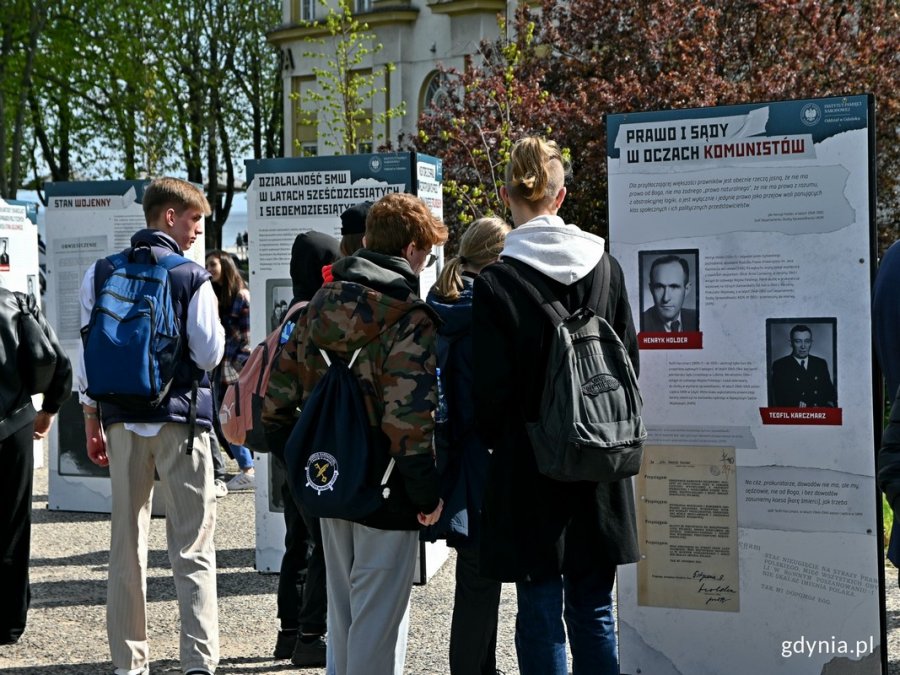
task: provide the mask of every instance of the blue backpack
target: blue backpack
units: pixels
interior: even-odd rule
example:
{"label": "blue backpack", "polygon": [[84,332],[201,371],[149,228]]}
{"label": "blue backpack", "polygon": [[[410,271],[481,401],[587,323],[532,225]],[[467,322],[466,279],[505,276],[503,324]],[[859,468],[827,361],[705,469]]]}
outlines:
{"label": "blue backpack", "polygon": [[158,407],[166,397],[173,380],[176,368],[183,355],[182,338],[172,301],[169,271],[190,261],[174,253],[157,260],[150,247],[142,246],[106,258],[114,269],[97,292],[89,323],[82,330],[88,396],[97,401],[107,401],[132,409],[150,409]]}
{"label": "blue backpack", "polygon": [[357,349],[348,363],[338,358],[331,358],[325,351],[320,349],[328,369],[312,390],[286,443],[284,451],[291,491],[300,504],[316,517],[361,520],[375,512],[391,494],[387,486],[395,461],[391,459],[378,485],[369,478],[372,468],[384,455],[374,441],[359,383],[351,368],[361,350]]}

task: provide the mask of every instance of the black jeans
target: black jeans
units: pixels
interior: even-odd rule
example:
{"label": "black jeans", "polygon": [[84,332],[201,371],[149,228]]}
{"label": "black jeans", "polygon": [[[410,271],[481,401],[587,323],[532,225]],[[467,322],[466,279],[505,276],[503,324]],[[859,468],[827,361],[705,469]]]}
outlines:
{"label": "black jeans", "polygon": [[0,442],[0,465],[3,469],[0,473],[0,644],[16,641],[25,629],[30,597],[28,566],[30,553],[31,519],[31,506],[34,462],[33,449],[33,424],[28,424]]}
{"label": "black jeans", "polygon": [[451,627],[449,654],[450,671],[452,675],[496,675],[496,647],[499,605],[502,583],[484,578],[478,573],[478,547],[466,548],[459,547],[457,551],[455,596]]}
{"label": "black jeans", "polygon": [[[285,537],[285,551],[282,561],[277,592],[278,617],[283,629],[299,628],[303,633],[322,634],[326,633],[327,596],[325,563],[319,519],[304,516],[294,500],[287,481],[281,483],[281,492],[283,497],[286,532]],[[282,474],[286,476],[286,467],[281,457],[274,453],[270,455]]]}

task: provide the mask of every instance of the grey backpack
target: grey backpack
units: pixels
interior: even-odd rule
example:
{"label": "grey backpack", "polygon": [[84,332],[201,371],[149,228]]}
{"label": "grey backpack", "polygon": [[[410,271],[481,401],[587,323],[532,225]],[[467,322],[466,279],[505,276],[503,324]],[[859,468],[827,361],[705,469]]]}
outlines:
{"label": "grey backpack", "polygon": [[642,401],[635,373],[624,345],[605,318],[609,295],[610,263],[606,255],[594,270],[588,303],[571,316],[546,285],[541,274],[523,263],[506,259],[506,264],[495,267],[508,273],[542,309],[553,325],[543,389],[537,421],[525,421],[540,473],[557,480],[610,482],[634,476],[640,469],[643,445],[647,432],[641,417]]}

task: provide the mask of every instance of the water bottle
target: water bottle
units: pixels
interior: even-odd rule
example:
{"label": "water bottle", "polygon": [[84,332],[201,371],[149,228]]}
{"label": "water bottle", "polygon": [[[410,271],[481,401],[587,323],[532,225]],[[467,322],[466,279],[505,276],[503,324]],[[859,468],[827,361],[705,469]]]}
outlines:
{"label": "water bottle", "polygon": [[285,325],[280,335],[279,340],[279,345],[283,345],[287,342],[291,335],[295,326],[295,322],[289,321]]}
{"label": "water bottle", "polygon": [[448,408],[440,367],[436,370],[437,382],[437,405],[434,416],[435,426],[433,437],[433,446],[436,468],[439,474],[443,474],[446,469],[450,457],[449,447],[450,441],[449,437]]}
{"label": "water bottle", "polygon": [[434,419],[436,424],[442,424],[447,422],[448,418],[448,408],[441,376],[441,372],[440,368],[436,368],[437,384],[437,406]]}

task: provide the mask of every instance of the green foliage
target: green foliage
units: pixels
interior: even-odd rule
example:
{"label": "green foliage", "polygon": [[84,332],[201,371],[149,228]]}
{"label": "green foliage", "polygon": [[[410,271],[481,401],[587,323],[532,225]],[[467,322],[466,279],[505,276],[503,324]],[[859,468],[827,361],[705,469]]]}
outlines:
{"label": "green foliage", "polygon": [[515,15],[513,37],[483,44],[471,67],[462,72],[446,69],[448,95],[419,118],[419,135],[410,142],[418,150],[443,158],[445,182],[453,192],[445,219],[464,221],[498,208],[495,201],[477,202],[469,197],[476,185],[488,194],[496,192],[506,139],[532,133],[551,137],[571,152],[573,176],[560,216],[598,234],[607,235],[606,114],[874,92],[876,99],[879,222],[887,242],[900,234],[892,221],[900,211],[900,144],[896,143],[900,119],[900,12],[891,0],[851,3],[823,3],[816,0],[660,0],[650,3],[633,0],[543,0],[539,15],[522,2]]}
{"label": "green foliage", "polygon": [[[384,136],[376,131],[389,120],[405,115],[405,103],[372,115],[372,103],[377,95],[387,95],[387,87],[379,83],[394,70],[394,64],[372,67],[373,57],[383,49],[383,45],[376,42],[376,35],[369,32],[369,25],[354,18],[349,0],[339,0],[337,11],[325,0],[318,0],[319,4],[328,11],[321,23],[329,38],[308,38],[306,42],[313,46],[302,54],[304,58],[311,59],[316,63],[312,70],[317,86],[303,89],[297,101],[300,105],[299,112],[305,124],[319,123],[320,135],[324,137],[326,143],[336,154],[356,154],[363,141],[381,140]],[[306,26],[318,25],[311,22],[305,22]]]}
{"label": "green foliage", "polygon": [[[282,156],[282,85],[278,51],[266,42],[265,34],[281,20],[281,3],[277,0],[249,3],[226,0],[169,0],[163,3],[110,3],[99,0],[8,0],[0,17],[0,196],[13,196],[30,169],[38,190],[47,172],[53,181],[111,178],[136,178],[172,173],[206,185],[215,212],[207,225],[207,245],[218,246],[233,195],[236,156]],[[218,190],[220,176],[228,187]]]}
{"label": "green foliage", "polygon": [[[477,56],[481,66],[458,71],[452,68],[442,69],[444,95],[420,117],[418,134],[411,144],[420,151],[442,158],[444,167],[445,217],[451,235],[447,251],[452,255],[455,251],[459,237],[467,225],[478,218],[490,215],[506,216],[506,208],[500,196],[504,168],[508,161],[514,139],[528,133],[546,134],[553,128],[552,120],[557,111],[554,105],[543,105],[551,100],[549,92],[544,89],[540,77],[523,77],[534,61],[534,21],[522,21],[514,40],[481,44]],[[501,19],[500,30],[504,34],[506,26]]]}
{"label": "green foliage", "polygon": [[884,546],[887,547],[892,529],[894,517],[893,512],[884,494],[882,493],[883,526],[884,528]]}

